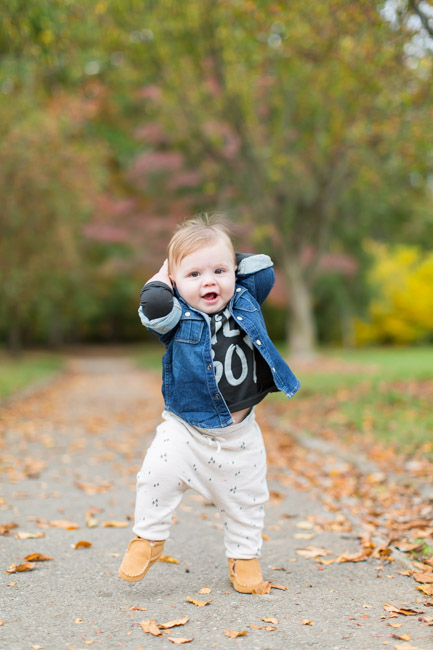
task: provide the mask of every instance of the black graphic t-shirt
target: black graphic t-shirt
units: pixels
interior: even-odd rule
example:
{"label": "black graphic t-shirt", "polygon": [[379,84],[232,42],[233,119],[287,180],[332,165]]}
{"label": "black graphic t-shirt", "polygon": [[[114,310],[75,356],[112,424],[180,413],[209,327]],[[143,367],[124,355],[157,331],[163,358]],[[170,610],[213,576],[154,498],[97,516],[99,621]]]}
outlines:
{"label": "black graphic t-shirt", "polygon": [[217,384],[227,404],[229,410],[233,412],[254,406],[262,400],[269,392],[277,390],[271,371],[259,352],[254,347],[250,337],[241,329],[232,316],[228,308],[211,316],[211,340],[213,361]]}

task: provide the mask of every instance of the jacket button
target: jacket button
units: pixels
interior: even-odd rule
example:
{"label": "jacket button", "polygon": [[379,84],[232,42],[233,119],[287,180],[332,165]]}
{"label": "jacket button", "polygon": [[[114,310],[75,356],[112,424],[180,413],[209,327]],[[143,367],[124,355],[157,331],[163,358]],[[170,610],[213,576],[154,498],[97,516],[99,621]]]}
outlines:
{"label": "jacket button", "polygon": [[242,321],[244,319],[240,316],[238,316],[237,319],[238,321]]}
{"label": "jacket button", "polygon": [[211,370],[212,369],[212,365],[210,364],[208,364],[207,369],[207,370]]}
{"label": "jacket button", "polygon": [[237,289],[236,287],[236,292],[240,292],[241,290],[241,289],[239,286]]}
{"label": "jacket button", "polygon": [[262,344],[260,340],[256,340],[256,344],[259,346]]}
{"label": "jacket button", "polygon": [[272,367],[272,370],[275,374],[276,370],[275,367]]}
{"label": "jacket button", "polygon": [[191,315],[190,312],[185,312],[185,316],[188,317]]}
{"label": "jacket button", "polygon": [[215,398],[218,399],[220,399],[220,395],[219,394],[215,394]]}

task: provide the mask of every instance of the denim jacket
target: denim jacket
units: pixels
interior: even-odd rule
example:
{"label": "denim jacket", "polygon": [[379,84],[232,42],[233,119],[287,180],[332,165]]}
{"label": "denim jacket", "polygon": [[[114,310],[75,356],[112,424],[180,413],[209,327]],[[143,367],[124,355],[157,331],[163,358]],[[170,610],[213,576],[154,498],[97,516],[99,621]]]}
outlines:
{"label": "denim jacket", "polygon": [[[143,325],[157,334],[166,349],[163,359],[163,382],[162,389],[166,410],[172,412],[193,426],[204,428],[222,428],[231,425],[234,421],[217,384],[212,360],[210,318],[207,314],[192,308],[182,299],[176,290],[171,313],[159,318],[148,319],[140,307],[139,314]],[[240,261],[236,275],[236,282],[234,295],[229,304],[229,309],[238,326],[245,331],[272,371],[276,387],[290,397],[299,389],[300,383],[279,353],[268,335],[260,307],[272,288],[275,280],[272,261],[269,256],[260,254],[246,257]]]}

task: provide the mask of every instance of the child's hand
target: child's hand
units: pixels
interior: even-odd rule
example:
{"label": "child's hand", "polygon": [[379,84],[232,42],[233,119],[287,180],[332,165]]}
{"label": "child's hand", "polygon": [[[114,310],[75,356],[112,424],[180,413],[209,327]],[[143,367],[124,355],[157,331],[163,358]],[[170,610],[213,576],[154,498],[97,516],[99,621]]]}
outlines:
{"label": "child's hand", "polygon": [[172,288],[172,283],[169,276],[168,269],[168,261],[169,260],[165,259],[163,264],[158,272],[148,280],[148,282],[157,281],[162,282],[166,284],[171,288]]}

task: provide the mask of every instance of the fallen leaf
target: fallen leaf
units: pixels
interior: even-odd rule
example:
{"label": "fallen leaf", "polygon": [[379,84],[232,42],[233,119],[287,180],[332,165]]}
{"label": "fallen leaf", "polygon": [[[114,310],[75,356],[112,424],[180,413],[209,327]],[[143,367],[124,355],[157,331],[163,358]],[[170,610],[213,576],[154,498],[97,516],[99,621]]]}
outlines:
{"label": "fallen leaf", "polygon": [[394,650],[427,650],[427,649],[414,646],[408,643],[406,643],[402,644],[396,645]]}
{"label": "fallen leaf", "polygon": [[92,543],[83,540],[78,542],[72,547],[76,550],[83,548],[88,548],[92,546]]}
{"label": "fallen leaf", "polygon": [[270,587],[275,589],[284,590],[289,590],[289,586],[284,585],[276,584],[271,583]]}
{"label": "fallen leaf", "polygon": [[168,640],[175,644],[184,644],[189,643],[193,641],[193,638],[178,638],[168,637]]}
{"label": "fallen leaf", "polygon": [[399,614],[407,616],[418,615],[416,614],[421,614],[424,612],[417,610],[416,610],[406,607],[400,608],[394,605],[390,604],[385,604],[384,607],[385,610],[391,613]]}
{"label": "fallen leaf", "polygon": [[304,619],[301,621],[302,625],[312,626],[313,625],[313,621],[312,620]]}
{"label": "fallen leaf", "polygon": [[49,526],[54,528],[58,528],[66,530],[74,530],[79,528],[78,524],[71,522],[67,520],[55,520],[50,522],[49,521]]}
{"label": "fallen leaf", "polygon": [[229,637],[230,638],[237,638],[243,636],[245,636],[249,633],[245,630],[243,630],[239,632],[235,632],[237,631],[227,629],[225,632],[225,636]]}
{"label": "fallen leaf", "polygon": [[4,625],[4,621],[2,620],[0,620],[0,626],[3,626]]}
{"label": "fallen leaf", "polygon": [[88,495],[92,496],[99,493],[104,493],[113,488],[113,484],[109,482],[104,482],[100,484],[87,483],[83,482],[75,481],[75,485],[80,489],[84,491]]}
{"label": "fallen leaf", "polygon": [[50,561],[54,559],[50,556],[46,556],[38,553],[34,553],[29,555],[24,558],[27,562],[37,562]]}
{"label": "fallen leaf", "polygon": [[190,617],[186,616],[181,619],[174,620],[166,623],[160,624],[157,626],[161,629],[169,629],[178,626],[185,625],[189,620],[189,618]]}
{"label": "fallen leaf", "polygon": [[45,533],[43,532],[32,533],[21,531],[17,533],[16,538],[17,539],[23,540],[30,539],[37,539],[45,537]]}
{"label": "fallen leaf", "polygon": [[261,620],[267,623],[271,623],[278,626],[279,620],[273,617],[262,617],[262,619]]}
{"label": "fallen leaf", "polygon": [[310,530],[314,529],[315,524],[313,522],[309,521],[299,521],[301,522],[297,522],[295,526],[300,529],[305,530]]}
{"label": "fallen leaf", "polygon": [[212,602],[211,600],[207,601],[201,601],[188,597],[187,596],[186,601],[191,603],[199,607],[202,607],[208,605]]}
{"label": "fallen leaf", "polygon": [[270,541],[270,537],[267,534],[263,533],[262,535],[262,539],[265,541]]}
{"label": "fallen leaf", "polygon": [[401,634],[403,635],[392,634],[391,637],[396,639],[406,641],[410,641],[412,637],[411,636],[410,634]]}
{"label": "fallen leaf", "polygon": [[162,636],[162,633],[157,624],[155,619],[151,619],[153,620],[145,620],[141,622],[140,623],[141,629],[142,627],[143,632],[151,634],[155,636]]}
{"label": "fallen leaf", "polygon": [[8,535],[10,531],[18,527],[18,524],[16,523],[11,523],[9,524],[1,525],[0,528],[0,535]]}
{"label": "fallen leaf", "polygon": [[170,556],[162,555],[159,559],[158,561],[161,562],[171,563],[175,564],[179,564],[181,562],[175,558]]}
{"label": "fallen leaf", "polygon": [[121,528],[129,526],[129,522],[117,521],[107,521],[102,524],[101,527],[106,528],[108,527]]}
{"label": "fallen leaf", "polygon": [[134,606],[136,607],[130,607],[130,611],[147,611],[147,609],[142,607]]}
{"label": "fallen leaf", "polygon": [[296,553],[301,556],[308,559],[312,558],[316,558],[316,557],[329,555],[331,553],[328,550],[320,547],[308,546],[310,547],[301,548],[296,550]]}
{"label": "fallen leaf", "polygon": [[207,587],[209,586],[205,586],[196,592],[203,595],[211,593],[211,588]]}
{"label": "fallen leaf", "polygon": [[76,618],[75,621],[76,624],[80,624],[83,623],[83,619],[81,618]]}
{"label": "fallen leaf", "polygon": [[395,623],[387,622],[387,625],[392,627],[395,628],[400,628],[402,625],[402,623]]}
{"label": "fallen leaf", "polygon": [[16,586],[17,584],[17,582],[13,581],[15,582],[8,583],[7,587],[8,586]]}
{"label": "fallen leaf", "polygon": [[263,626],[259,626],[252,624],[250,626],[252,629],[259,630],[263,629]]}
{"label": "fallen leaf", "polygon": [[433,573],[415,572],[414,571],[413,576],[413,577],[417,582],[422,583],[433,583]]}
{"label": "fallen leaf", "polygon": [[30,571],[34,569],[36,565],[35,563],[28,562],[20,564],[16,565],[17,564],[12,564],[8,570],[5,572],[9,574],[21,572]]}
{"label": "fallen leaf", "polygon": [[427,595],[429,596],[433,596],[433,584],[423,584],[419,586],[418,585],[417,590],[421,591]]}

